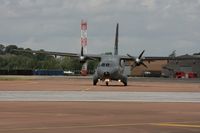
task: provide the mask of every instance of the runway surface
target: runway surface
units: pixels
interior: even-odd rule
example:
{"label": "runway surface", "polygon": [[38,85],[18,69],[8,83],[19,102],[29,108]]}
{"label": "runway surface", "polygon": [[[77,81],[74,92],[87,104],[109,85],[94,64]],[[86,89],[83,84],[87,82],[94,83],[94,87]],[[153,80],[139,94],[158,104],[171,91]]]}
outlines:
{"label": "runway surface", "polygon": [[0,133],[68,133],[200,133],[200,108],[199,103],[159,103],[125,102],[0,102]]}
{"label": "runway surface", "polygon": [[3,77],[3,80],[0,81],[0,133],[56,133],[54,132],[63,133],[95,133],[136,133],[200,133],[200,84],[199,80],[178,80],[140,78],[134,78],[129,81],[128,86],[124,87],[121,83],[115,82],[111,82],[108,87],[104,83],[100,83],[96,86],[93,86],[90,78],[86,78],[54,77],[28,77],[24,77],[20,80],[18,76],[13,79]]}
{"label": "runway surface", "polygon": [[200,93],[194,92],[118,92],[114,92],[106,91],[108,92],[98,91],[93,92],[89,91],[0,91],[0,101],[96,101],[111,102],[115,101],[116,102],[200,102]]}
{"label": "runway surface", "polygon": [[[12,77],[9,77],[10,78],[4,80],[0,80],[0,91],[110,91],[131,92],[200,92],[200,79],[199,82],[195,82],[199,80],[187,80],[171,79],[156,78],[152,79],[144,78],[135,78],[129,79],[128,86],[124,87],[125,86],[121,83],[117,82],[110,82],[108,87],[105,83],[101,82],[99,82],[96,87],[92,85],[92,79],[79,78],[71,77],[73,78],[65,77],[57,77],[59,78],[53,77],[54,78],[46,77],[26,77],[27,79],[20,79],[25,77],[13,77],[17,79],[12,79]],[[29,78],[33,78],[34,79],[29,79]]]}

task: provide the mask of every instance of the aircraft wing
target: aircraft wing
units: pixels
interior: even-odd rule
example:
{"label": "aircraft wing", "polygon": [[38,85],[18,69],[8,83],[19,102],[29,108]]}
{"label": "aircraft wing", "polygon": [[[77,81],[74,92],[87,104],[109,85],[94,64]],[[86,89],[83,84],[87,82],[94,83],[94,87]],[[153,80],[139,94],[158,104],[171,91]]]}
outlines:
{"label": "aircraft wing", "polygon": [[128,54],[126,55],[128,56],[121,56],[121,58],[119,59],[124,60],[128,60],[133,61],[135,62],[135,66],[139,66],[142,65],[147,68],[149,67],[143,62],[145,61],[152,62],[150,61],[163,60],[197,60],[195,59],[200,60],[200,58],[198,57],[191,56],[187,56],[171,57],[149,57],[151,56],[147,57],[142,57],[142,56],[144,52],[144,51],[137,57],[132,56]]}
{"label": "aircraft wing", "polygon": [[[71,57],[78,58],[82,55],[81,54],[75,53],[59,52],[46,51],[42,50],[13,50],[16,52],[23,52],[37,54],[44,54],[48,55],[61,56],[66,56]],[[100,55],[92,54],[84,54],[83,56],[87,58],[87,59],[91,59],[92,60],[96,59],[100,60],[101,58],[101,56]]]}
{"label": "aircraft wing", "polygon": [[84,54],[84,56],[88,57],[88,58],[93,60],[96,59],[100,61],[101,59],[101,55],[95,54]]}
{"label": "aircraft wing", "polygon": [[181,57],[145,57],[141,59],[144,61],[149,61],[162,60],[197,60],[195,59],[200,60],[200,58],[198,57],[189,56],[187,57],[183,57],[179,56]]}
{"label": "aircraft wing", "polygon": [[[161,57],[163,56],[158,57],[154,56],[156,57],[152,56],[145,56],[147,57],[142,57],[141,60],[144,61],[149,61],[164,60],[200,60],[200,58],[198,57],[191,56],[183,57],[179,56],[181,57],[163,57],[165,56]],[[120,59],[123,60],[133,60],[133,59],[134,58],[137,59],[135,58],[139,58],[135,56],[136,57],[132,56],[132,57],[134,57],[132,58],[128,56],[120,56]]]}
{"label": "aircraft wing", "polygon": [[27,53],[40,54],[52,55],[59,56],[72,56],[76,57],[77,56],[78,57],[76,53],[69,53],[59,52],[55,52],[40,50],[16,50],[18,49],[14,50],[14,52],[23,52]]}

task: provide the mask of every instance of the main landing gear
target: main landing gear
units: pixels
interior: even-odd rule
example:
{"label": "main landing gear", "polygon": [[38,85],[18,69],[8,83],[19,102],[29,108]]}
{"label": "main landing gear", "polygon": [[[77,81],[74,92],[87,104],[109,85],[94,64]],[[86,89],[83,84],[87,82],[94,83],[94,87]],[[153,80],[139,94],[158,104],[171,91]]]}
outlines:
{"label": "main landing gear", "polygon": [[[123,79],[125,80],[118,80],[118,82],[120,82],[124,84],[124,86],[127,86],[127,79]],[[96,86],[98,81],[100,80],[94,78],[93,81],[93,85]],[[107,87],[109,85],[110,79],[106,79],[104,80],[106,84]]]}
{"label": "main landing gear", "polygon": [[96,85],[98,81],[98,80],[93,79],[93,85],[96,86]]}
{"label": "main landing gear", "polygon": [[127,86],[127,81],[122,83],[125,85],[123,86]]}

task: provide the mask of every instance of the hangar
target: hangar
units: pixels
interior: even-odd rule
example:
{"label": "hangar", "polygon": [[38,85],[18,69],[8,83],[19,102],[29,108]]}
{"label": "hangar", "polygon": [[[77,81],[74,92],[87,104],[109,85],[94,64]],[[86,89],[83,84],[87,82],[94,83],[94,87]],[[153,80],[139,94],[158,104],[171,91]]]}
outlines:
{"label": "hangar", "polygon": [[[195,60],[195,59],[193,60],[174,60],[168,61],[168,62],[163,68],[162,72],[163,76],[170,77],[176,77],[177,72],[181,72],[184,73],[183,77],[188,78],[189,75],[187,74],[192,74],[197,75],[193,77],[200,77],[200,60]],[[180,56],[181,57],[189,58],[192,57],[196,57],[199,55],[186,55],[188,54]]]}
{"label": "hangar", "polygon": [[[196,75],[193,77],[200,77],[200,60],[193,60],[187,59],[189,60],[169,60],[171,61],[164,60],[160,61],[146,62],[144,63],[149,67],[147,68],[146,68],[142,66],[137,67],[132,70],[130,75],[133,76],[145,76],[156,77],[160,76],[169,77],[173,78],[176,77],[177,72],[181,72],[184,73],[184,78],[191,78],[187,76],[189,75],[187,74],[192,74]],[[200,55],[191,55],[185,54],[187,55],[177,56],[180,57],[188,58],[195,57],[200,57]]]}

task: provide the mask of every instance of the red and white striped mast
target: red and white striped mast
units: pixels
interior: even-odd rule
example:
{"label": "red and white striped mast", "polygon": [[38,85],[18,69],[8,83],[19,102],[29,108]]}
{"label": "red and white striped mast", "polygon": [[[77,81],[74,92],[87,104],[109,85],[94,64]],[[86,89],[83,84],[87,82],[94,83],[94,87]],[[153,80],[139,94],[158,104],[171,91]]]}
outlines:
{"label": "red and white striped mast", "polygon": [[[87,21],[83,20],[81,20],[81,41],[80,39],[81,43],[81,47],[83,47],[83,50],[84,54],[87,54],[87,41],[88,43],[87,38]],[[87,60],[83,65],[82,67],[81,74],[82,75],[86,76],[87,74],[87,63],[88,65]]]}

